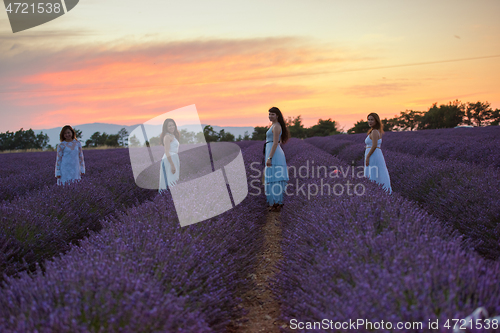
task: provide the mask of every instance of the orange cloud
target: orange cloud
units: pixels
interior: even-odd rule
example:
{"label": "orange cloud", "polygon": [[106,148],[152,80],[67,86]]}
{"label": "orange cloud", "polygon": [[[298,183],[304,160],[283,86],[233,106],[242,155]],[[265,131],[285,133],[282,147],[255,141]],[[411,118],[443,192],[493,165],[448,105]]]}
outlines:
{"label": "orange cloud", "polygon": [[38,126],[52,122],[57,124],[59,116],[71,113],[75,123],[96,122],[111,122],[123,124],[131,124],[148,120],[152,115],[196,103],[203,121],[224,125],[229,120],[233,123],[261,122],[255,112],[262,112],[262,120],[267,123],[267,111],[269,107],[281,101],[312,98],[317,90],[302,77],[315,72],[321,72],[324,67],[347,61],[346,57],[342,58],[339,51],[319,47],[294,38],[264,38],[266,39],[196,41],[134,47],[124,51],[113,51],[87,50],[82,56],[76,57],[75,50],[60,53],[51,58],[61,60],[57,69],[52,62],[35,73],[12,78],[15,86],[23,88],[7,95],[11,103],[28,107],[50,106],[50,111],[43,112],[35,118]]}
{"label": "orange cloud", "polygon": [[345,94],[350,95],[355,95],[363,97],[379,97],[391,95],[407,90],[407,89],[418,85],[418,83],[401,83],[396,82],[392,83],[383,83],[367,85],[355,85],[344,89]]}
{"label": "orange cloud", "polygon": [[[108,122],[126,125],[141,123],[162,113],[196,103],[202,122],[222,126],[254,126],[267,124],[267,110],[272,106],[279,106],[287,117],[301,115],[306,126],[314,125],[319,118],[336,120],[347,128],[370,112],[377,112],[382,117],[390,117],[407,108],[423,109],[444,98],[428,98],[428,96],[473,96],[482,100],[498,100],[498,95],[471,94],[470,91],[486,91],[492,85],[481,77],[475,82],[462,80],[459,71],[440,71],[433,67],[432,71],[422,72],[423,65],[444,62],[435,61],[394,65],[363,50],[356,51],[340,49],[299,38],[261,38],[238,40],[194,40],[190,41],[105,47],[101,45],[68,48],[57,52],[52,52],[38,48],[31,52],[20,50],[17,57],[0,54],[2,74],[0,78],[0,109],[9,111],[5,123],[16,124],[9,127],[40,128],[55,127],[63,123],[79,124],[97,122]],[[446,68],[460,63],[453,61]]]}

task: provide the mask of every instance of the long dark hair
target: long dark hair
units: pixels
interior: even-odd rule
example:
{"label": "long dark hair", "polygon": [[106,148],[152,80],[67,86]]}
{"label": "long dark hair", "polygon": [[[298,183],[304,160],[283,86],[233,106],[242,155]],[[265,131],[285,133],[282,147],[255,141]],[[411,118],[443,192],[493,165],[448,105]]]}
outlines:
{"label": "long dark hair", "polygon": [[75,140],[76,138],[76,133],[74,129],[69,125],[65,125],[62,129],[60,133],[60,142],[61,142],[65,141],[64,134],[67,129],[70,129],[72,133],[72,139]]}
{"label": "long dark hair", "polygon": [[381,137],[383,133],[384,133],[382,124],[381,123],[380,118],[377,113],[371,113],[366,117],[373,116],[374,118],[376,123],[374,127],[369,129],[367,133],[368,134],[370,134],[371,133],[373,129],[377,129],[380,133]]}
{"label": "long dark hair", "polygon": [[173,122],[174,126],[175,126],[174,135],[178,141],[180,137],[180,135],[175,122],[172,118],[168,118],[163,122],[162,132],[160,136],[160,141],[163,146],[164,144],[164,138],[167,133],[168,133],[167,129],[169,122]]}
{"label": "long dark hair", "polygon": [[282,144],[284,144],[288,141],[289,137],[289,132],[288,130],[281,111],[276,107],[273,107],[269,109],[269,112],[277,114],[278,118],[278,121],[281,126],[282,130],[281,139]]}

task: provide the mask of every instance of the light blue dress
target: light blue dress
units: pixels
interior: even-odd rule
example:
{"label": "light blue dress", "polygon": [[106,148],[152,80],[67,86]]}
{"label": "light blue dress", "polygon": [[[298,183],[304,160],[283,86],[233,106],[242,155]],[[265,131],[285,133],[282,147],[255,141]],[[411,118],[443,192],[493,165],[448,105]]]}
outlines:
{"label": "light blue dress", "polygon": [[366,159],[367,155],[371,149],[372,145],[372,141],[368,134],[365,140],[366,148],[365,147],[364,170],[364,176],[371,180],[383,185],[383,188],[390,193],[392,193],[389,174],[385,161],[384,157],[380,148],[381,148],[382,139],[378,139],[377,147],[369,159],[369,167],[366,166]]}
{"label": "light blue dress", "polygon": [[[279,143],[272,158],[272,166],[268,167],[266,166],[264,170],[265,174],[265,192],[267,201],[269,205],[279,204],[283,204],[283,193],[285,193],[286,186],[289,179],[285,155]],[[273,135],[272,130],[273,126],[266,132],[265,158],[266,162],[270,154],[273,144]],[[282,130],[279,137],[281,141]]]}
{"label": "light blue dress", "polygon": [[[175,185],[179,179],[180,167],[180,162],[178,154],[179,142],[174,136],[173,139],[170,143],[169,152],[176,170],[175,169],[175,173],[172,173],[171,165],[165,153],[163,156],[160,166],[160,175],[159,192]],[[166,178],[167,182],[164,182]]]}
{"label": "light blue dress", "polygon": [[81,143],[75,139],[70,142],[63,141],[58,144],[55,171],[55,177],[60,176],[62,177],[57,179],[57,184],[62,185],[70,181],[81,180],[81,173],[85,174],[85,165]]}

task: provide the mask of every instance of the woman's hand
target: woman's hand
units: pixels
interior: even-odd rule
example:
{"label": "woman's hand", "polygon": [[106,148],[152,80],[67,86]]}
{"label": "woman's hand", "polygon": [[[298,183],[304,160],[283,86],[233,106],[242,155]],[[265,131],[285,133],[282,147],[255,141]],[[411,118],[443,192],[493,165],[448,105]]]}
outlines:
{"label": "woman's hand", "polygon": [[176,173],[176,169],[174,164],[172,162],[171,164],[171,168],[172,174],[175,174]]}
{"label": "woman's hand", "polygon": [[62,177],[60,176],[56,176],[56,178],[60,179]]}
{"label": "woman's hand", "polygon": [[369,154],[366,158],[366,164],[365,162],[366,166],[369,166],[369,161],[370,157]]}
{"label": "woman's hand", "polygon": [[81,176],[85,175],[83,174],[85,173],[81,173]]}
{"label": "woman's hand", "polygon": [[271,159],[267,159],[266,164],[267,167],[271,167],[272,166],[272,162]]}

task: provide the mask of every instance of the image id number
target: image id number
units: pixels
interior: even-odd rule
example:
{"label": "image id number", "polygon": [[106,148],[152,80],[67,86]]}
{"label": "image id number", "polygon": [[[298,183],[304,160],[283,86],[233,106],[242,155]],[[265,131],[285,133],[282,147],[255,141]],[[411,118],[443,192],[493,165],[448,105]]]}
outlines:
{"label": "image id number", "polygon": [[60,13],[62,9],[60,3],[54,3],[56,4],[48,3],[42,3],[37,3],[37,7],[33,2],[31,5],[27,3],[10,3],[6,8],[6,10],[9,14],[13,12],[17,14],[18,13],[22,14],[37,13],[49,13],[47,14],[54,13]]}
{"label": "image id number", "polygon": [[451,319],[453,320],[448,319],[444,325],[444,327],[450,329],[450,328],[463,330],[467,328],[472,329],[491,329],[489,328],[496,329],[499,327],[499,322],[496,318],[492,320],[488,319],[481,320],[481,319],[472,320],[474,319],[467,320],[463,319]]}

